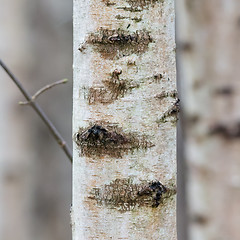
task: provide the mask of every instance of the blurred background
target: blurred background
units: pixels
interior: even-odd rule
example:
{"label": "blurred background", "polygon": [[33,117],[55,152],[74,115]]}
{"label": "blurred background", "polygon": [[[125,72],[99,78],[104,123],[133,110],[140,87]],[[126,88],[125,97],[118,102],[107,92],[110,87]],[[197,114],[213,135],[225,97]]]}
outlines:
{"label": "blurred background", "polygon": [[[17,102],[25,100],[16,87],[2,69],[0,69],[1,86],[0,91],[0,225],[0,240],[11,240],[15,239],[22,240],[71,240],[70,218],[69,213],[71,202],[71,165],[64,153],[57,144],[41,120],[29,106],[20,106]],[[0,0],[0,57],[20,80],[31,95],[47,84],[65,78],[70,79],[67,84],[57,86],[40,96],[37,101],[63,136],[71,149],[72,80],[72,1],[42,0]]]}

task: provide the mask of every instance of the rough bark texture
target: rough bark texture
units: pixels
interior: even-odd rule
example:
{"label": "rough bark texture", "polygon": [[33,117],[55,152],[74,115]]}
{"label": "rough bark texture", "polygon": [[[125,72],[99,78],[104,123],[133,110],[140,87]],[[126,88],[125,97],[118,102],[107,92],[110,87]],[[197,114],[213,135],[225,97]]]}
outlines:
{"label": "rough bark texture", "polygon": [[240,163],[239,159],[240,151],[239,139],[240,131],[239,91],[240,87],[239,77],[240,73],[239,63],[240,59],[239,49],[240,29],[239,25],[240,7],[240,2],[236,0],[212,1],[194,1],[180,0],[178,4],[178,44],[181,56],[180,61],[181,65],[182,95],[183,110],[186,139],[185,149],[188,168],[188,198],[190,218],[189,235],[190,239],[199,240],[235,240],[240,239],[239,223],[240,219]]}
{"label": "rough bark texture", "polygon": [[174,1],[170,1],[90,0],[74,0],[74,92],[73,96],[74,100],[73,134],[74,138],[73,193],[72,224],[74,240],[91,239],[176,239],[176,124],[179,105],[176,89],[174,15]]}

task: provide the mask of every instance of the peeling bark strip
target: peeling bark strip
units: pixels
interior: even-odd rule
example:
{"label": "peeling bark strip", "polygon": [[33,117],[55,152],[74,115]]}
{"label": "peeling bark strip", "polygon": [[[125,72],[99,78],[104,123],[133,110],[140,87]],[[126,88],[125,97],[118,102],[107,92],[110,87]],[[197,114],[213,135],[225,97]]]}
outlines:
{"label": "peeling bark strip", "polygon": [[95,45],[97,50],[102,54],[102,57],[113,59],[114,58],[120,58],[124,56],[128,56],[134,53],[138,54],[142,54],[147,50],[148,46],[153,40],[148,31],[144,30],[137,31],[132,33],[121,29],[113,29],[113,30],[101,28],[98,32],[93,33],[88,36],[86,43]]}
{"label": "peeling bark strip", "polygon": [[129,211],[137,208],[142,206],[146,206],[155,208],[158,207],[164,198],[168,198],[177,192],[175,189],[170,189],[166,188],[163,184],[158,181],[149,182],[143,181],[138,184],[134,184],[131,178],[127,179],[117,179],[109,184],[104,185],[102,188],[93,188],[90,194],[89,198],[96,200],[98,204],[103,205],[116,209],[120,211]]}
{"label": "peeling bark strip", "polygon": [[146,148],[153,147],[154,144],[146,140],[146,136],[137,136],[136,134],[130,133],[127,134],[123,133],[121,129],[115,126],[107,126],[106,128],[100,125],[95,124],[87,129],[80,129],[76,136],[76,142],[80,147],[82,155],[91,156],[99,156],[108,155],[114,157],[122,157],[123,154],[128,152],[128,151],[137,149],[142,148]]}

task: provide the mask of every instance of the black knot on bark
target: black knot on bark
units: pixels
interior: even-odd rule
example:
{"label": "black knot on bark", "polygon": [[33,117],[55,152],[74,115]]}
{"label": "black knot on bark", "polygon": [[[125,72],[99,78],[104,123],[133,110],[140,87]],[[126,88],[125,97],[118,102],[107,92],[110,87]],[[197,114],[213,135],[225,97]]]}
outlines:
{"label": "black knot on bark", "polygon": [[149,183],[149,186],[147,186],[140,191],[138,193],[139,196],[150,195],[154,195],[153,199],[155,200],[153,207],[158,207],[160,203],[161,199],[163,193],[166,193],[167,190],[165,186],[158,181],[157,181]]}
{"label": "black knot on bark", "polygon": [[107,137],[107,130],[101,126],[97,125],[94,125],[93,127],[88,130],[86,135],[84,136],[83,137],[84,140],[95,141],[101,141],[105,138]]}

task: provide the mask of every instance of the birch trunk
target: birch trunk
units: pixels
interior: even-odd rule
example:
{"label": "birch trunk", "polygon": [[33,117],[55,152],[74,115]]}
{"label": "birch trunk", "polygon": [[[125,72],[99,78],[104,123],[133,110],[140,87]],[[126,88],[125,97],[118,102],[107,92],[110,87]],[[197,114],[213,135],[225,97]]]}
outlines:
{"label": "birch trunk", "polygon": [[181,90],[184,94],[182,99],[186,139],[185,147],[186,157],[189,172],[187,184],[190,221],[189,230],[190,239],[199,240],[227,239],[235,240],[240,239],[239,223],[240,219],[240,183],[239,138],[240,134],[239,121],[240,114],[239,107],[239,79],[240,71],[239,64],[240,58],[239,49],[239,42],[240,34],[239,30],[240,2],[235,0],[216,1],[194,1],[180,0],[178,4],[178,45],[180,49],[180,64],[182,85]]}
{"label": "birch trunk", "polygon": [[178,106],[176,89],[174,16],[174,1],[141,0],[74,0],[74,54],[73,133],[75,142],[74,146],[72,227],[74,240],[88,239],[176,239],[176,125]]}

